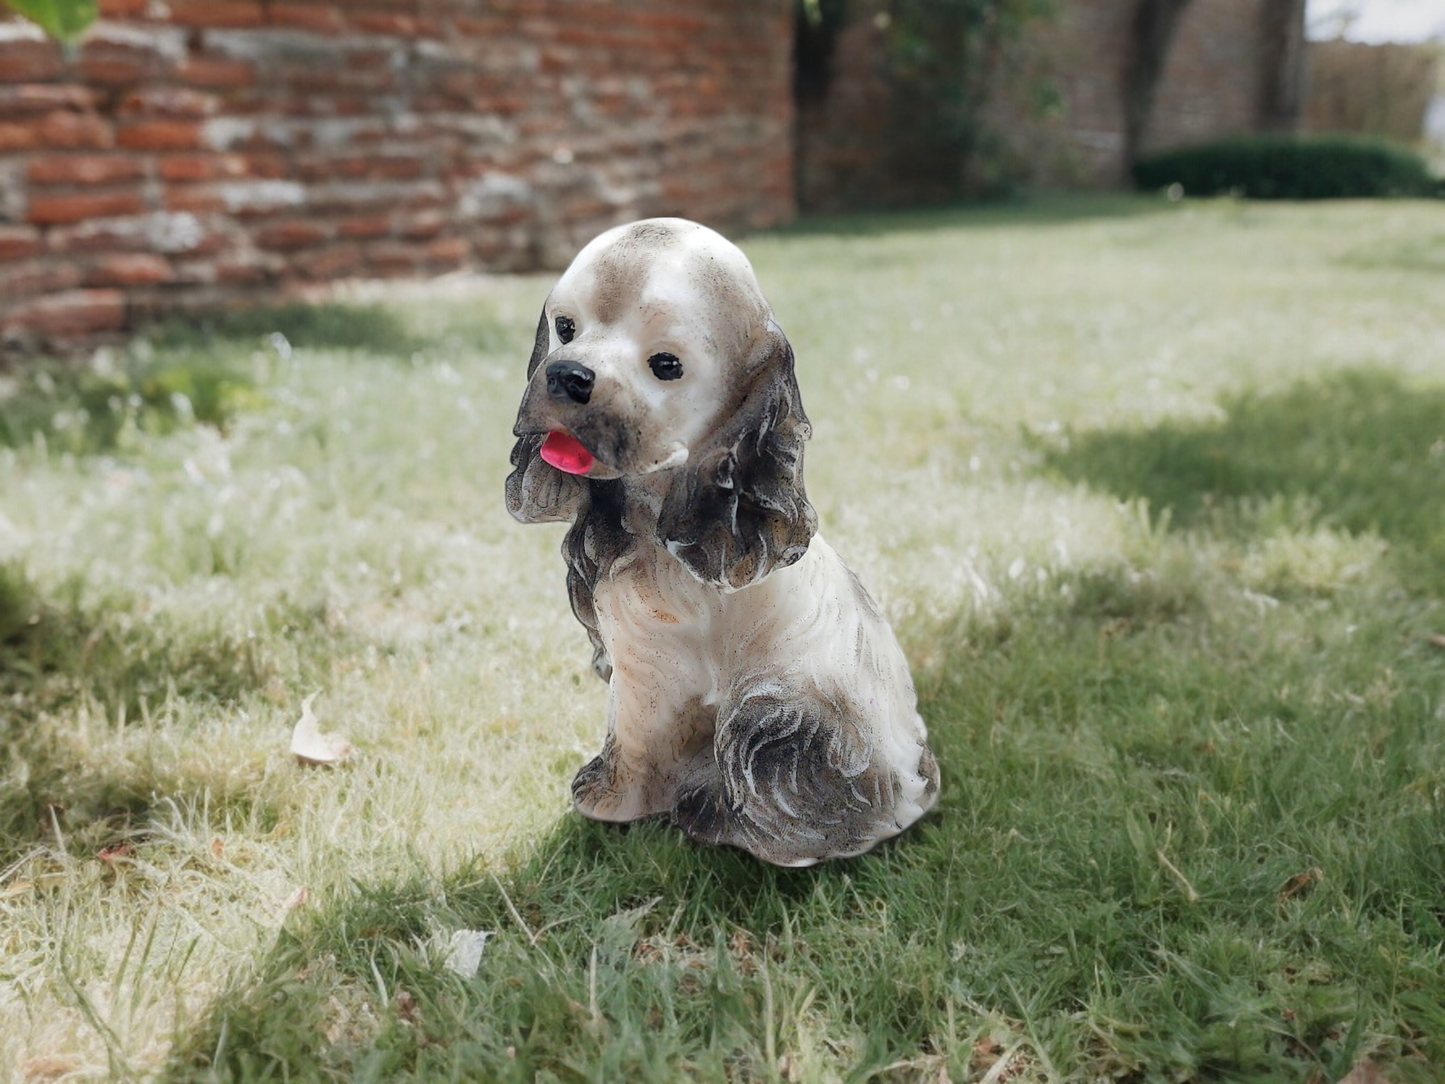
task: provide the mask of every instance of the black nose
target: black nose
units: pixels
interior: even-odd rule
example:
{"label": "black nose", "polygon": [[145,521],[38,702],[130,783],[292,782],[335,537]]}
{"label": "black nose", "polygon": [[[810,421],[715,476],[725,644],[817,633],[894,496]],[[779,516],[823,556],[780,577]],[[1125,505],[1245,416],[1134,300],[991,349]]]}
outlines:
{"label": "black nose", "polygon": [[566,399],[579,404],[585,404],[589,401],[595,377],[593,371],[576,362],[563,360],[554,362],[547,366],[546,376],[549,395],[555,399],[561,400]]}

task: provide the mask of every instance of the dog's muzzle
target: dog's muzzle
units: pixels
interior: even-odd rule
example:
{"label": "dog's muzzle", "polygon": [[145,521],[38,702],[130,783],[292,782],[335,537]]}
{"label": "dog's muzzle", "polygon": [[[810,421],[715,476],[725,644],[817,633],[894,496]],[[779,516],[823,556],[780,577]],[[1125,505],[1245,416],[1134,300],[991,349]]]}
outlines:
{"label": "dog's muzzle", "polygon": [[563,360],[550,363],[546,369],[546,379],[549,396],[556,400],[584,404],[589,402],[595,379],[594,371],[576,362]]}

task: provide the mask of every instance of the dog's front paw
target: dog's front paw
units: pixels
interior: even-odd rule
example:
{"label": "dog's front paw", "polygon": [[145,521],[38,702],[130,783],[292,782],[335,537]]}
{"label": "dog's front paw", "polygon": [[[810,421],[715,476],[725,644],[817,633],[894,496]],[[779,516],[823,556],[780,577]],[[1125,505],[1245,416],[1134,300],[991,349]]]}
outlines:
{"label": "dog's front paw", "polygon": [[655,780],[646,772],[630,765],[617,755],[609,742],[600,755],[594,758],[581,768],[572,782],[572,797],[575,808],[584,815],[594,819],[612,822],[631,821],[658,812]]}

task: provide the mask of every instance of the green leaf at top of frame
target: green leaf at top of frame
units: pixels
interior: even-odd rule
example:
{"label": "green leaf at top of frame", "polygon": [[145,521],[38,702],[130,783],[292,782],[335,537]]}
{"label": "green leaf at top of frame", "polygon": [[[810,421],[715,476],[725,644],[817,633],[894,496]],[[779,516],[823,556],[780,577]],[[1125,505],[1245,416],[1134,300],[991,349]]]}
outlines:
{"label": "green leaf at top of frame", "polygon": [[97,0],[0,0],[14,10],[37,24],[54,38],[67,42],[75,41],[98,17]]}

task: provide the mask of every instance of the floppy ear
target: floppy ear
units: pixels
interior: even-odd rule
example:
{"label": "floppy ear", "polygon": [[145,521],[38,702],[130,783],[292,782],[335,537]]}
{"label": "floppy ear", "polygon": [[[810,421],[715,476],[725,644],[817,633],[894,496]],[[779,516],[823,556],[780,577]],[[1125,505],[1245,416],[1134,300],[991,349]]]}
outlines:
{"label": "floppy ear", "polygon": [[772,353],[753,377],[753,383],[739,407],[701,448],[695,448],[665,499],[658,521],[658,541],[705,583],[736,590],[760,581],[775,569],[792,564],[803,556],[818,524],[816,514],[806,497],[803,480],[803,444],[812,433],[795,379],[793,351],[782,331],[769,321]]}
{"label": "floppy ear", "polygon": [[[546,522],[571,520],[575,514],[585,490],[585,483],[578,477],[566,474],[547,465],[540,459],[539,450],[546,434],[531,434],[517,437],[509,459],[514,468],[505,481],[506,506],[513,517],[524,523]],[[544,305],[527,370],[529,380],[549,352],[550,330]]]}

